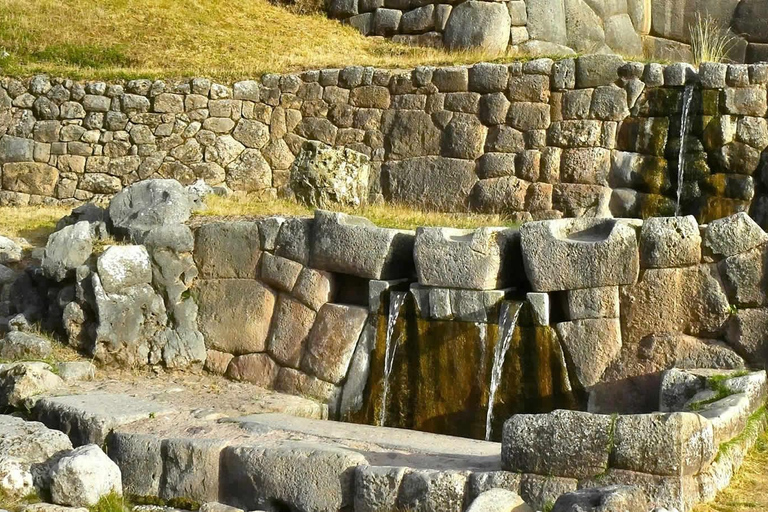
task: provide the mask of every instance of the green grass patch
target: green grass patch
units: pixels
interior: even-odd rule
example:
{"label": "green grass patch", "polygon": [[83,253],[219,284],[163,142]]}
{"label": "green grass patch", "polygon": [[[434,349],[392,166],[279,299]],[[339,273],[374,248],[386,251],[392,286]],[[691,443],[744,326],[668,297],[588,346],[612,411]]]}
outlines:
{"label": "green grass patch", "polygon": [[57,45],[48,46],[43,50],[34,52],[29,55],[30,60],[58,65],[97,69],[105,68],[130,67],[136,62],[128,56],[125,45],[116,45],[104,47],[91,44],[81,44],[65,43]]}
{"label": "green grass patch", "polygon": [[97,504],[89,508],[89,512],[128,512],[131,508],[127,500],[122,496],[114,492],[113,492],[101,497]]}
{"label": "green grass patch", "polygon": [[729,451],[737,447],[744,445],[747,440],[751,438],[757,438],[764,430],[764,422],[768,419],[768,415],[765,406],[761,406],[748,418],[746,426],[739,435],[728,441],[721,444],[717,455],[714,461],[719,461],[721,457],[727,455]]}

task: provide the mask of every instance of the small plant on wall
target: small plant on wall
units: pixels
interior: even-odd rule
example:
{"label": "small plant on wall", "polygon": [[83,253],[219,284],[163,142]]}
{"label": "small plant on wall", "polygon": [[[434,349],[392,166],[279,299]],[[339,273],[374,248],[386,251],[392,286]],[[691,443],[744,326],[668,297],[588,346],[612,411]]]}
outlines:
{"label": "small plant on wall", "polygon": [[689,27],[691,38],[691,47],[693,56],[694,64],[698,65],[703,62],[723,62],[727,60],[729,52],[733,49],[737,41],[721,23],[709,15],[702,15],[697,13],[694,21]]}

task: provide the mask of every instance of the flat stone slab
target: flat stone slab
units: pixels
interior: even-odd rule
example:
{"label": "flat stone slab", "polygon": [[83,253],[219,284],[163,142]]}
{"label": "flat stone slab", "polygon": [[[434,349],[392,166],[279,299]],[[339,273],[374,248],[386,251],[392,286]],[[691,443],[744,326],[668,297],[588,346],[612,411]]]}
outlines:
{"label": "flat stone slab", "polygon": [[122,394],[92,393],[94,394],[73,395],[41,398],[35,405],[33,413],[36,418],[50,428],[54,428],[68,434],[75,445],[94,444],[101,445],[110,431],[118,426],[139,421],[174,412],[172,408],[164,404]]}
{"label": "flat stone slab", "polygon": [[501,443],[489,442],[402,429],[293,417],[282,414],[258,414],[232,419],[243,427],[252,431],[262,431],[266,429],[288,431],[307,436],[316,436],[341,441],[350,448],[363,445],[374,445],[361,450],[371,465],[404,466],[415,468],[439,469],[476,470],[490,471],[500,469]]}

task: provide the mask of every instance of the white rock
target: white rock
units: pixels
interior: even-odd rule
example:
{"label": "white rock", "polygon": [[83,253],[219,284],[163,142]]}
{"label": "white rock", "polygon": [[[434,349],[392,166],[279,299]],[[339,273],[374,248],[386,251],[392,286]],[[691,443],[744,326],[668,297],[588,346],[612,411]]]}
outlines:
{"label": "white rock", "polygon": [[96,445],[85,445],[74,450],[59,460],[51,470],[51,486],[50,490],[52,499],[56,504],[71,506],[94,506],[100,498],[113,492],[122,495],[121,473],[119,467]]}
{"label": "white rock", "polygon": [[8,496],[23,497],[34,491],[33,477],[28,468],[28,464],[24,464],[21,460],[11,457],[0,457],[0,490]]}

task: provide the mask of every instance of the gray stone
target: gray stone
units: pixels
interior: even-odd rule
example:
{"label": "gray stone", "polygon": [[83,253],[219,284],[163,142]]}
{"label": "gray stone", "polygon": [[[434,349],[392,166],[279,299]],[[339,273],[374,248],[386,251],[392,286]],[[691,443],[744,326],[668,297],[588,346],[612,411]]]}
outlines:
{"label": "gray stone", "polygon": [[298,368],[301,360],[303,348],[315,320],[316,315],[314,311],[288,295],[280,294],[276,304],[271,326],[268,343],[268,352],[280,365]]}
{"label": "gray stone", "polygon": [[32,139],[21,138],[8,135],[5,135],[0,138],[0,164],[12,162],[29,162],[33,161],[34,142]]}
{"label": "gray stone", "polygon": [[534,39],[563,45],[567,44],[566,14],[563,0],[531,0],[526,2],[527,10],[527,27],[529,31],[531,39]]}
{"label": "gray stone", "polygon": [[317,312],[323,304],[331,301],[336,291],[334,275],[328,272],[318,271],[310,268],[304,267],[299,275],[293,290],[293,295],[305,304]]}
{"label": "gray stone", "polygon": [[246,119],[242,119],[237,122],[237,125],[232,133],[233,137],[244,145],[249,148],[262,149],[269,141],[269,127],[259,121]]}
{"label": "gray stone", "polygon": [[503,288],[513,281],[514,277],[509,272],[508,261],[513,260],[518,241],[518,232],[512,229],[494,228],[483,228],[475,230],[462,230],[446,228],[419,228],[417,232],[414,253],[418,278],[421,285],[482,290],[498,289]]}
{"label": "gray stone", "polygon": [[644,55],[643,43],[641,37],[637,32],[634,26],[630,15],[621,13],[613,16],[604,21],[605,44],[616,53],[623,55],[635,57],[640,57]]}
{"label": "gray stone", "polygon": [[247,382],[263,388],[274,389],[280,368],[268,354],[264,353],[248,353],[250,354],[240,355],[233,358],[228,367],[225,376],[231,380]]}
{"label": "gray stone", "polygon": [[527,505],[519,495],[514,492],[503,489],[492,489],[484,492],[475,498],[467,510],[467,512],[532,512],[533,509]]}
{"label": "gray stone", "polygon": [[652,510],[644,491],[640,488],[631,486],[615,485],[611,486],[583,489],[564,494],[556,501],[552,512],[606,512],[623,510],[630,511],[645,511]]}
{"label": "gray stone", "polygon": [[395,34],[399,31],[402,15],[402,11],[395,9],[378,8],[374,13],[372,24],[372,32],[374,35],[385,36],[390,36]]}
{"label": "gray stone", "polygon": [[348,274],[370,279],[394,279],[410,275],[413,267],[412,258],[414,235],[412,231],[379,228],[365,218],[350,216],[345,214],[316,210],[315,217],[311,258],[312,268]]}
{"label": "gray stone", "polygon": [[37,335],[29,333],[17,331],[11,331],[6,334],[4,339],[0,341],[0,359],[10,360],[23,359],[46,359],[51,353],[51,342],[47,339]]}
{"label": "gray stone", "polygon": [[401,31],[405,33],[421,33],[433,29],[435,16],[434,15],[435,6],[430,4],[425,6],[414,9],[405,13],[401,20]]}
{"label": "gray stone", "polygon": [[291,292],[303,268],[301,264],[288,259],[273,255],[269,253],[264,253],[261,259],[261,275],[262,281],[268,285],[280,290],[287,292]]}
{"label": "gray stone", "polygon": [[367,203],[370,169],[370,164],[367,156],[347,148],[337,149],[318,142],[311,141],[304,144],[301,151],[291,167],[290,186],[298,200],[309,206],[323,208],[346,206],[356,208]]}
{"label": "gray stone", "polygon": [[595,54],[582,56],[576,59],[576,88],[584,88],[595,87],[613,84],[618,78],[618,70],[625,62],[619,55],[605,55]]}
{"label": "gray stone", "polygon": [[567,34],[567,45],[575,50],[579,52],[594,53],[595,49],[600,48],[605,45],[605,35],[602,21],[595,11],[583,0],[564,0]]}
{"label": "gray stone", "polygon": [[21,261],[22,255],[22,247],[17,243],[9,238],[0,235],[0,265],[10,263],[15,263]]}
{"label": "gray stone", "polygon": [[559,410],[551,413],[538,415],[517,414],[505,423],[502,441],[502,466],[505,470],[543,475],[562,476],[585,478],[603,473],[608,467],[613,419],[607,415],[598,415],[575,411]]}
{"label": "gray stone", "polygon": [[609,287],[593,288],[588,288],[566,291],[566,298],[568,314],[568,318],[572,320],[605,318],[619,318],[619,293],[617,285]]}
{"label": "gray stone", "polygon": [[50,428],[66,432],[75,445],[95,444],[103,445],[109,434],[120,426],[173,412],[170,408],[157,402],[122,394],[112,394],[95,392],[90,394],[47,397],[37,400],[33,411],[34,417]]}
{"label": "gray stone", "polygon": [[73,274],[75,269],[86,262],[91,256],[93,249],[93,243],[91,225],[86,221],[81,221],[73,225],[65,227],[49,236],[42,261],[42,268],[46,276],[57,281],[61,281]]}
{"label": "gray stone", "polygon": [[574,376],[583,387],[587,388],[599,382],[605,370],[619,353],[622,346],[622,339],[621,326],[618,318],[601,318],[576,320],[556,324],[556,329],[564,350],[567,355],[572,362]]}
{"label": "gray stone", "polygon": [[549,105],[544,103],[516,102],[514,108],[510,108],[507,115],[507,124],[513,128],[521,131],[538,130],[546,129],[550,127],[551,118]]}
{"label": "gray stone", "polygon": [[159,497],[168,500],[175,498],[181,498],[201,502],[214,500],[218,498],[219,484],[219,470],[221,451],[228,442],[224,440],[210,439],[180,438],[182,439],[165,439],[162,443],[161,451],[163,458],[163,470]]}
{"label": "gray stone", "polygon": [[702,62],[699,66],[699,77],[703,88],[710,89],[721,89],[726,87],[726,75],[728,68],[727,64],[712,62]]}
{"label": "gray stone", "polygon": [[152,270],[149,255],[145,247],[137,245],[129,246],[111,246],[104,253],[100,255],[97,261],[97,267],[103,288],[108,293],[120,293],[125,289],[138,284],[148,284],[152,282]]}
{"label": "gray stone", "polygon": [[60,377],[51,372],[51,367],[44,363],[16,363],[0,371],[0,406],[23,407],[26,400],[35,396],[55,390],[64,384]]}
{"label": "gray stone", "polygon": [[202,278],[255,278],[259,275],[258,266],[261,254],[258,224],[254,222],[239,221],[241,222],[221,222],[206,224],[197,229],[194,257]]}
{"label": "gray stone", "polygon": [[464,495],[468,477],[466,472],[446,470],[412,470],[405,474],[402,481],[398,498],[398,508],[423,512],[434,510],[439,510],[445,512],[462,512],[464,504]]}
{"label": "gray stone", "polygon": [[262,352],[266,349],[267,336],[276,298],[274,293],[257,281],[250,279],[222,279],[199,281],[195,290],[198,295],[199,313],[199,327],[205,338],[208,347],[235,355]]}
{"label": "gray stone", "polygon": [[525,223],[520,230],[523,256],[527,275],[535,291],[552,291],[631,284],[636,282],[639,271],[639,255],[635,230],[627,221],[603,219],[565,219]]}
{"label": "gray stone", "polygon": [[748,251],[724,259],[718,265],[730,302],[739,307],[754,307],[764,305],[767,299],[766,292],[766,280],[768,276],[768,245],[764,244]]}
{"label": "gray stone", "polygon": [[426,155],[437,155],[440,150],[440,143],[441,131],[434,123],[430,115],[424,112],[405,110],[389,110],[384,112],[381,122],[381,128],[384,135],[384,148],[389,157],[395,159],[402,159],[416,157],[422,157]]}
{"label": "gray stone", "polygon": [[506,90],[509,76],[508,67],[502,64],[484,63],[478,63],[469,68],[468,75],[468,87],[470,91],[481,93],[487,93],[502,92]]}
{"label": "gray stone", "polygon": [[447,23],[444,34],[444,42],[447,47],[453,49],[462,49],[477,48],[492,53],[501,53],[506,51],[509,40],[511,20],[509,13],[505,5],[498,3],[492,3],[469,0],[453,8]]}
{"label": "gray stone", "polygon": [[69,383],[74,382],[95,380],[96,368],[94,364],[88,361],[72,361],[70,362],[61,362],[56,365],[57,373],[65,382]]}
{"label": "gray stone", "polygon": [[441,210],[457,210],[461,211],[466,209],[470,193],[477,180],[474,170],[475,166],[474,162],[456,159],[437,157],[422,157],[399,161],[387,161],[382,166],[382,175],[384,196],[389,200]]}
{"label": "gray stone", "polygon": [[122,496],[121,472],[117,465],[96,445],[86,445],[78,448],[60,458],[51,470],[51,485],[50,490],[52,499],[56,504],[71,506],[84,506],[88,507],[96,505],[101,498],[112,493]]}
{"label": "gray stone", "polygon": [[723,91],[723,108],[725,113],[760,117],[764,117],[768,108],[768,104],[766,100],[766,90],[758,86],[741,88],[725,88]]}
{"label": "gray stone", "polygon": [[275,255],[282,256],[294,260],[306,266],[309,264],[310,254],[310,248],[314,219],[291,218],[281,225],[276,242],[276,246]]}
{"label": "gray stone", "polygon": [[731,216],[713,221],[708,225],[704,234],[703,247],[716,256],[726,257],[745,252],[768,241],[768,235],[744,211]]}
{"label": "gray stone", "polygon": [[[36,485],[45,484],[48,474],[50,461],[54,460],[57,455],[72,449],[72,444],[68,437],[61,431],[48,429],[41,423],[34,421],[28,421],[15,416],[1,415],[0,420],[1,431],[0,436],[0,458],[22,461],[24,466],[32,470]],[[42,470],[43,475],[37,470]]]}
{"label": "gray stone", "polygon": [[765,365],[768,360],[768,343],[766,343],[764,334],[768,328],[768,308],[755,308],[739,310],[732,316],[727,325],[726,336],[727,343],[744,356],[747,362],[754,365]]}
{"label": "gray stone", "polygon": [[443,156],[472,160],[480,157],[483,153],[483,149],[487,133],[487,128],[480,123],[476,115],[469,114],[457,113],[452,116],[451,120],[444,130],[441,144]]}
{"label": "gray stone", "polygon": [[317,312],[317,318],[307,339],[306,348],[301,367],[309,373],[327,382],[338,384],[344,380],[354,351],[363,329],[369,313],[366,308],[336,304],[326,304]]}
{"label": "gray stone", "polygon": [[171,224],[184,223],[191,216],[191,207],[188,195],[183,186],[175,180],[159,179],[137,182],[121,191],[110,201],[109,212],[114,229],[119,233],[130,235],[137,243],[154,227]]}
{"label": "gray stone", "polygon": [[220,495],[221,500],[247,510],[254,510],[276,502],[285,503],[298,512],[311,512],[321,510],[338,510],[352,505],[354,471],[357,466],[367,464],[365,457],[358,453],[340,448],[303,443],[287,442],[273,447],[227,447],[222,451],[220,480],[222,484]]}
{"label": "gray stone", "polygon": [[656,268],[681,267],[697,264],[701,259],[701,238],[696,219],[692,216],[685,217],[651,218],[644,221],[640,234],[640,263],[642,268]]}
{"label": "gray stone", "polygon": [[697,474],[708,466],[717,453],[717,446],[714,442],[712,424],[695,413],[648,414],[619,416],[616,421],[614,433],[614,443],[612,455],[612,467],[659,475],[668,475],[672,476]]}
{"label": "gray stone", "polygon": [[361,465],[356,468],[355,472],[354,495],[354,510],[361,512],[378,512],[388,510],[394,510],[397,506],[397,498],[401,483],[406,471],[404,467],[373,466]]}
{"label": "gray stone", "polygon": [[59,177],[59,171],[54,167],[42,162],[15,162],[11,163],[7,163],[3,166],[2,185],[5,190],[21,193],[52,197],[54,194]]}

